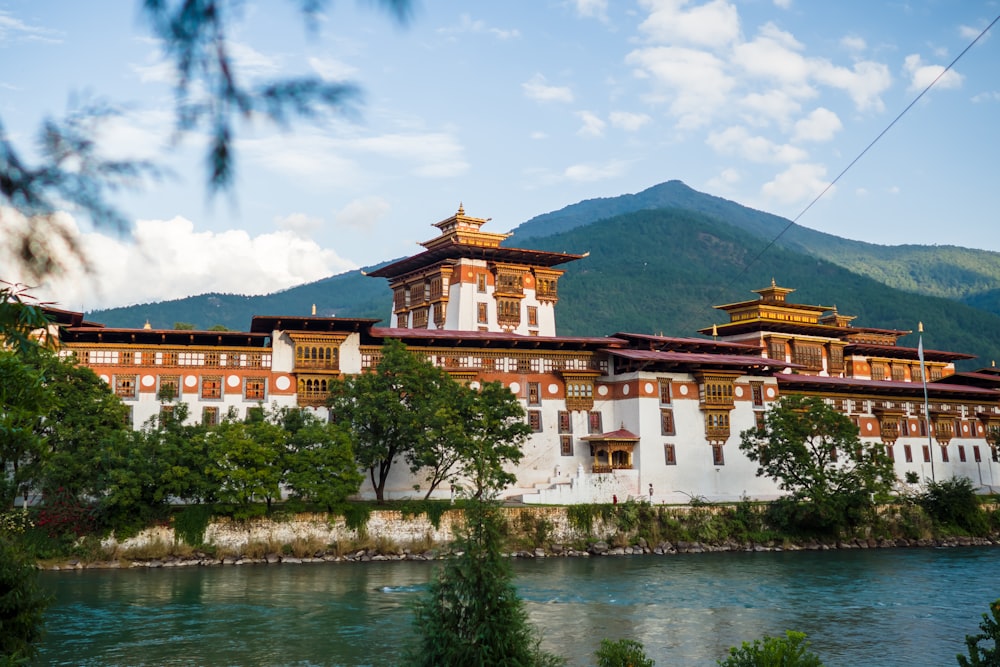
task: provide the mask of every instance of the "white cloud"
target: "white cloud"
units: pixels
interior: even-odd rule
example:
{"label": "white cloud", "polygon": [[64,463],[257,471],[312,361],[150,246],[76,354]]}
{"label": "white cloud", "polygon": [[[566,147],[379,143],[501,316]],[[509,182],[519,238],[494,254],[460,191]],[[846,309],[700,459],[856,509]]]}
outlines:
{"label": "white cloud", "polygon": [[[961,25],[958,30],[960,36],[963,40],[970,41],[977,38],[982,33],[982,29],[971,26]],[[983,38],[985,39],[989,37],[989,32]]]}
{"label": "white cloud", "polygon": [[790,122],[790,118],[801,111],[801,104],[786,91],[777,89],[773,89],[762,93],[749,93],[739,101],[740,106],[750,112],[745,115],[748,121],[755,125],[767,125],[775,121],[782,127]]}
{"label": "white cloud", "polygon": [[446,177],[455,176],[465,172],[469,166],[464,158],[462,145],[452,135],[442,132],[436,133],[410,134],[393,133],[359,139],[351,142],[350,147],[363,152],[378,154],[400,160],[415,162],[414,172],[418,175],[428,177]]}
{"label": "white cloud", "polygon": [[[323,248],[293,232],[287,230],[253,236],[242,230],[198,231],[190,220],[177,216],[170,220],[140,220],[135,224],[132,242],[96,233],[77,234],[86,256],[92,260],[94,274],[89,276],[73,266],[64,276],[52,279],[38,290],[40,298],[55,298],[65,309],[84,310],[179,298],[209,292],[248,294],[269,293],[356,268],[355,264],[339,257],[335,251]],[[67,226],[76,230],[75,222],[66,215]]]}
{"label": "white cloud", "polygon": [[734,168],[726,168],[719,173],[716,177],[709,179],[707,186],[710,191],[723,192],[727,191],[732,187],[738,185],[742,180],[742,176],[738,170]]}
{"label": "white cloud", "polygon": [[292,213],[284,216],[275,218],[275,224],[277,228],[284,230],[290,231],[302,237],[307,238],[314,232],[318,230],[323,226],[324,222],[322,218],[311,216],[301,213]]}
{"label": "white cloud", "polygon": [[790,9],[792,4],[792,0],[773,0],[773,4],[777,7],[781,9]]}
{"label": "white cloud", "polygon": [[235,40],[229,40],[227,44],[229,56],[242,76],[257,77],[272,76],[281,73],[281,65],[280,61],[255,49],[248,44]]}
{"label": "white cloud", "polygon": [[924,65],[919,54],[911,54],[905,58],[904,69],[910,78],[909,91],[922,91],[937,80],[935,86],[939,88],[957,88],[961,86],[964,77],[953,70],[945,71],[945,67],[940,65]]}
{"label": "white cloud", "polygon": [[603,136],[606,123],[596,115],[588,111],[580,111],[575,115],[582,120],[582,125],[577,132],[578,135],[588,137],[599,137]]}
{"label": "white cloud", "polygon": [[865,40],[859,36],[853,35],[847,35],[841,38],[840,43],[842,47],[851,52],[858,53],[862,52],[867,48],[867,44]]}
{"label": "white cloud", "polygon": [[608,4],[607,0],[572,0],[572,3],[578,15],[588,18],[596,18],[603,21],[607,21],[607,12]]}
{"label": "white cloud", "polygon": [[335,214],[335,219],[338,225],[363,230],[373,230],[379,221],[385,218],[391,212],[391,205],[383,198],[375,196],[368,196],[351,201]]}
{"label": "white cloud", "polygon": [[798,141],[829,142],[843,126],[837,114],[826,108],[821,107],[814,110],[804,118],[795,123],[794,140]]}
{"label": "white cloud", "polygon": [[624,161],[616,160],[612,160],[603,164],[594,164],[592,163],[572,165],[566,168],[563,174],[565,180],[577,182],[594,182],[618,177],[622,175],[627,165]]}
{"label": "white cloud", "polygon": [[436,31],[440,34],[448,35],[473,34],[480,34],[484,33],[492,35],[498,39],[503,40],[512,39],[520,37],[520,31],[517,29],[504,29],[492,27],[486,24],[486,22],[480,19],[473,19],[469,14],[463,14],[460,18],[458,25],[440,28]]}
{"label": "white cloud", "polygon": [[609,115],[609,120],[612,126],[631,132],[637,131],[652,120],[647,114],[622,111],[612,111]]}
{"label": "white cloud", "polygon": [[548,134],[543,131],[534,131],[529,134],[531,139],[536,140],[543,140],[548,138]]}
{"label": "white cloud", "polygon": [[715,150],[724,155],[737,156],[750,161],[760,163],[794,163],[806,159],[807,155],[803,150],[788,144],[778,144],[765,137],[752,135],[743,127],[733,126],[719,132],[713,132],[707,138],[706,143]]}
{"label": "white cloud", "polygon": [[355,77],[358,73],[358,68],[333,58],[329,58],[309,57],[308,62],[309,66],[322,78],[327,81],[344,81]]}
{"label": "white cloud", "polygon": [[0,10],[0,44],[17,40],[43,42],[57,44],[63,42],[60,32],[43,27],[28,24],[6,11]]}
{"label": "white cloud", "polygon": [[[761,192],[768,200],[782,204],[805,203],[819,195],[828,185],[825,166],[817,164],[800,163],[792,165],[763,186]],[[835,188],[830,189],[831,194]]]}
{"label": "white cloud", "polygon": [[1000,101],[1000,91],[990,91],[982,93],[973,96],[971,99],[974,103],[988,102],[995,101]]}
{"label": "white cloud", "polygon": [[740,36],[740,23],[738,11],[734,5],[724,0],[712,0],[704,4],[688,8],[686,0],[640,0],[640,6],[649,10],[649,15],[638,28],[653,42],[672,45],[683,44],[720,48],[735,42]]}
{"label": "white cloud", "polygon": [[573,101],[574,97],[570,87],[549,86],[546,79],[541,73],[534,75],[530,80],[522,84],[522,88],[526,97],[541,102],[561,102],[568,103]]}
{"label": "white cloud", "polygon": [[872,110],[878,112],[884,111],[884,104],[880,96],[891,84],[891,76],[886,65],[871,61],[861,61],[854,63],[853,69],[836,66],[824,60],[817,60],[812,62],[816,79],[825,84],[845,91],[850,97],[859,111]]}
{"label": "white cloud", "polygon": [[694,49],[675,47],[651,47],[632,51],[626,57],[626,64],[635,67],[640,75],[651,78],[657,90],[669,104],[671,114],[678,119],[678,124],[684,127],[698,127],[710,122],[716,110],[724,105],[730,92],[735,85],[735,81],[726,71],[726,63],[711,53]]}

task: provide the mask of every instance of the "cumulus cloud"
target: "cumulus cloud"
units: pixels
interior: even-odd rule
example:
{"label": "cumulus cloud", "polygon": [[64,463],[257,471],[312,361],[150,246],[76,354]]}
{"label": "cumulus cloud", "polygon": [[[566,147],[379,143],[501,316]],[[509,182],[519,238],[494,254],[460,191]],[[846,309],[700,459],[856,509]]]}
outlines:
{"label": "cumulus cloud", "polygon": [[825,142],[830,140],[843,126],[837,114],[826,108],[821,107],[814,110],[804,118],[795,123],[794,139],[798,141]]}
{"label": "cumulus cloud", "polygon": [[544,75],[537,73],[530,80],[522,84],[522,90],[527,98],[542,102],[559,102],[568,103],[573,101],[574,97],[572,91],[569,87],[549,85]]}
{"label": "cumulus cloud", "polygon": [[834,65],[824,60],[818,60],[814,62],[815,77],[822,83],[845,91],[850,97],[859,111],[873,111],[880,112],[884,110],[884,104],[880,96],[891,85],[891,77],[887,65],[871,61],[859,61],[850,69]]}
{"label": "cumulus cloud", "polygon": [[583,123],[577,133],[578,135],[588,137],[599,137],[603,136],[606,123],[596,115],[588,111],[580,111],[575,114]]}
{"label": "cumulus cloud", "polygon": [[62,43],[62,34],[57,31],[43,27],[29,24],[13,15],[8,11],[0,10],[0,45],[15,41],[30,41],[51,43],[55,44]]}
{"label": "cumulus cloud", "polygon": [[744,127],[732,126],[719,132],[714,132],[710,134],[707,140],[708,145],[718,152],[724,155],[733,155],[756,163],[792,163],[804,160],[808,156],[803,150],[788,144],[779,144],[763,136],[751,135]]}
{"label": "cumulus cloud", "polygon": [[749,93],[740,100],[738,105],[748,113],[743,114],[746,121],[755,125],[766,125],[775,122],[782,126],[789,123],[791,117],[798,114],[801,110],[801,104],[785,90],[774,89],[763,92],[755,92]]}
{"label": "cumulus cloud", "polygon": [[651,42],[663,44],[683,44],[715,48],[719,48],[735,42],[740,34],[740,24],[738,11],[734,5],[724,0],[712,0],[704,4],[688,8],[683,0],[640,0],[640,6],[649,10],[649,15],[638,28]]}
{"label": "cumulus cloud", "polygon": [[355,264],[288,229],[252,236],[243,230],[211,231],[197,230],[193,222],[181,217],[165,220],[140,220],[135,224],[132,241],[94,233],[81,233],[72,218],[65,216],[66,225],[76,231],[86,257],[90,258],[94,271],[90,276],[78,267],[69,266],[66,274],[52,279],[38,290],[40,297],[57,301],[63,308],[84,310],[179,298],[209,292],[248,294],[268,293],[357,268]]}
{"label": "cumulus cloud", "polygon": [[[828,184],[826,177],[826,167],[819,164],[799,163],[790,166],[762,187],[761,192],[768,200],[782,204],[804,203],[818,196]],[[835,189],[831,188],[831,194]]]}
{"label": "cumulus cloud", "polygon": [[275,218],[275,224],[278,229],[287,230],[303,237],[308,237],[313,233],[322,228],[324,222],[321,218],[301,213],[293,213]]}
{"label": "cumulus cloud", "polygon": [[961,86],[964,77],[953,70],[945,71],[945,67],[940,65],[932,65],[924,64],[921,57],[917,54],[911,54],[905,58],[904,69],[910,79],[909,90],[914,91],[923,90],[933,83],[937,88],[957,88]]}
{"label": "cumulus cloud", "polygon": [[612,111],[609,115],[609,120],[612,126],[626,131],[633,132],[638,130],[651,121],[651,118],[647,114],[622,111]]}
{"label": "cumulus cloud", "polygon": [[451,36],[462,34],[489,34],[501,40],[513,39],[520,37],[520,33],[518,29],[503,29],[490,26],[484,21],[480,19],[473,19],[469,14],[462,14],[457,25],[440,28],[436,31],[440,34]]}
{"label": "cumulus cloud", "polygon": [[603,21],[607,19],[607,12],[608,4],[607,0],[573,0],[573,5],[578,15],[588,18],[596,18]]}
{"label": "cumulus cloud", "polygon": [[842,37],[840,41],[841,46],[850,52],[859,53],[863,51],[867,48],[867,42],[862,38],[855,35],[847,35]]}
{"label": "cumulus cloud", "polygon": [[724,105],[736,82],[727,72],[725,62],[713,54],[701,50],[679,47],[651,47],[632,51],[626,57],[626,64],[635,68],[640,76],[651,78],[655,87],[668,101],[671,113],[682,127],[699,127],[709,122],[715,111]]}
{"label": "cumulus cloud", "polygon": [[379,221],[385,218],[391,212],[391,205],[383,198],[375,196],[369,196],[353,200],[334,214],[337,225],[362,230],[373,230]]}

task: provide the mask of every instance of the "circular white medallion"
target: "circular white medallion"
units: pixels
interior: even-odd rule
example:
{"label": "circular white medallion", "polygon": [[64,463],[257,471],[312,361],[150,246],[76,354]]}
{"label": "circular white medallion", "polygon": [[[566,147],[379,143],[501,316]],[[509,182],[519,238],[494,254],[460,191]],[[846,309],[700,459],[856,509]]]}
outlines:
{"label": "circular white medallion", "polygon": [[605,385],[600,385],[597,389],[597,393],[601,396],[607,396],[609,392],[609,388]]}
{"label": "circular white medallion", "polygon": [[629,394],[630,389],[629,385],[625,384],[627,385],[623,385],[622,390],[622,394],[626,396]]}
{"label": "circular white medallion", "polygon": [[515,394],[519,394],[520,390],[520,386],[518,382],[512,382],[509,386],[510,391]]}
{"label": "circular white medallion", "polygon": [[197,376],[189,375],[184,378],[184,385],[187,387],[192,388],[197,385]]}
{"label": "circular white medallion", "polygon": [[867,423],[866,425],[866,429],[869,433],[870,432],[873,430],[873,426],[871,423]]}
{"label": "circular white medallion", "polygon": [[743,391],[742,387],[738,386],[734,387],[734,396],[738,398],[742,397],[743,393]]}
{"label": "circular white medallion", "polygon": [[916,432],[917,430],[917,425],[914,423],[910,425],[910,431],[912,432]]}
{"label": "circular white medallion", "polygon": [[654,393],[654,389],[655,389],[653,384],[649,382],[647,382],[644,388],[646,393],[651,395]]}
{"label": "circular white medallion", "polygon": [[967,424],[963,424],[963,432],[968,432],[969,428]]}
{"label": "circular white medallion", "polygon": [[111,383],[111,379],[109,375],[102,374],[100,377],[102,380],[109,384]]}
{"label": "circular white medallion", "polygon": [[141,379],[142,386],[147,387],[151,387],[155,384],[155,380],[154,376],[150,375],[144,375]]}
{"label": "circular white medallion", "polygon": [[275,384],[276,388],[283,391],[288,389],[290,387],[291,383],[290,379],[286,376],[281,376],[276,379]]}
{"label": "circular white medallion", "polygon": [[233,375],[227,376],[227,385],[232,388],[239,387],[241,382],[239,376]]}
{"label": "circular white medallion", "polygon": [[469,384],[470,389],[475,390],[479,390],[480,388],[480,384],[478,381],[474,381]]}
{"label": "circular white medallion", "polygon": [[548,385],[548,393],[551,395],[555,395],[558,391],[559,388],[557,384],[553,383],[552,383]]}
{"label": "circular white medallion", "polygon": [[775,389],[772,387],[768,387],[766,391],[767,397],[773,399],[775,395]]}
{"label": "circular white medallion", "polygon": [[679,386],[679,391],[681,395],[685,395],[685,397],[688,393],[688,388],[687,386],[683,384]]}

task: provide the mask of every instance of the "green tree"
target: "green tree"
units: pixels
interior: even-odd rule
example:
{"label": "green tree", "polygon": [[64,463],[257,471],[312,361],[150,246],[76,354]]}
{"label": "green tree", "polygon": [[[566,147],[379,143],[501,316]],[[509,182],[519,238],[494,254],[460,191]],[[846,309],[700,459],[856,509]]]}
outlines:
{"label": "green tree", "polygon": [[741,433],[740,449],[758,465],[757,475],[770,477],[795,500],[808,502],[811,512],[807,522],[813,527],[821,529],[835,529],[860,519],[860,513],[870,506],[872,496],[883,496],[889,492],[895,480],[892,461],[886,456],[881,445],[863,443],[858,436],[858,430],[848,417],[836,411],[821,398],[790,395],[782,398],[766,413],[763,427],[749,429]]}
{"label": "green tree", "polygon": [[563,660],[541,649],[539,636],[531,624],[523,602],[516,592],[510,562],[502,550],[506,523],[497,496],[508,480],[498,469],[498,459],[490,454],[485,446],[473,449],[483,460],[467,465],[470,493],[465,504],[465,525],[459,529],[455,547],[459,555],[447,562],[432,582],[426,595],[416,603],[414,621],[419,640],[408,658],[409,664],[417,666],[454,667],[503,665],[528,667],[565,664]]}
{"label": "green tree", "polygon": [[219,482],[218,496],[219,502],[232,503],[245,510],[257,499],[265,500],[269,511],[274,500],[280,498],[280,486],[284,475],[286,430],[266,417],[262,418],[248,417],[245,421],[228,417],[212,430],[208,437],[210,460],[209,477]]}
{"label": "green tree", "polygon": [[316,503],[330,511],[359,489],[363,477],[357,467],[348,434],[337,425],[321,420],[313,414],[302,410],[289,409],[282,412],[282,424],[287,436],[287,458],[285,480],[292,497],[308,502]]}
{"label": "green tree", "polygon": [[340,424],[350,434],[352,446],[359,466],[367,470],[378,501],[384,501],[384,489],[391,470],[397,460],[413,452],[437,446],[442,436],[441,429],[446,427],[446,398],[455,394],[455,383],[446,373],[407,350],[404,343],[390,339],[382,349],[382,357],[374,370],[331,382],[328,404],[335,422]]}
{"label": "green tree", "polygon": [[766,636],[761,640],[754,640],[753,643],[745,642],[739,648],[731,647],[727,659],[718,661],[721,667],[822,667],[822,663],[818,656],[808,650],[809,643],[805,641],[806,635],[800,632],[786,631],[786,638]]}
{"label": "green tree", "polygon": [[0,666],[26,665],[37,654],[37,645],[43,633],[44,613],[50,598],[39,589],[37,569],[34,564],[23,557],[8,536],[0,533]]}
{"label": "green tree", "polygon": [[[981,633],[974,635],[967,635],[965,641],[969,656],[957,655],[957,661],[960,667],[1000,667],[1000,598],[990,604],[990,615],[983,614],[980,625]],[[979,646],[984,642],[992,642],[992,647]]]}
{"label": "green tree", "polygon": [[54,397],[45,385],[43,373],[37,365],[30,363],[29,354],[0,349],[0,501],[3,507],[9,507],[20,492],[26,499],[37,476],[44,449],[44,441],[39,435],[44,416],[49,409]]}
{"label": "green tree", "polygon": [[965,477],[953,477],[951,480],[928,481],[925,491],[918,498],[919,505],[939,524],[952,527],[974,535],[986,535],[989,531],[987,516],[980,506],[979,499],[973,482]]}
{"label": "green tree", "polygon": [[654,667],[655,662],[646,655],[642,643],[631,639],[623,639],[615,641],[604,639],[595,654],[598,667]]}

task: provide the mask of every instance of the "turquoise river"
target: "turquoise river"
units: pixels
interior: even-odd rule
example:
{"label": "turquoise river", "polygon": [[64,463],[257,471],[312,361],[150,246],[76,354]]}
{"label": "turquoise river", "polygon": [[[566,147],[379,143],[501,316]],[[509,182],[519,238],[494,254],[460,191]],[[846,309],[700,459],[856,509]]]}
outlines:
{"label": "turquoise river", "polygon": [[[714,665],[730,645],[793,628],[805,632],[827,666],[956,665],[955,654],[964,651],[964,636],[976,632],[990,601],[1000,597],[1000,548],[979,547],[946,549],[905,549],[536,559],[515,561],[516,585],[548,649],[566,657],[570,665],[593,665],[593,653],[602,638],[633,638],[642,642],[658,667]],[[215,666],[398,665],[413,634],[410,605],[422,593],[437,564],[416,561],[43,572],[40,579],[54,594],[39,665],[194,665]]]}

